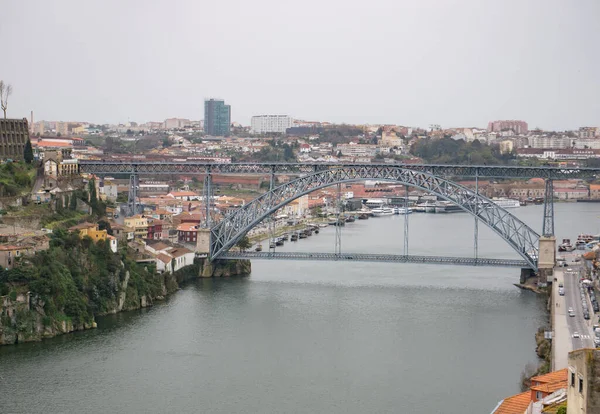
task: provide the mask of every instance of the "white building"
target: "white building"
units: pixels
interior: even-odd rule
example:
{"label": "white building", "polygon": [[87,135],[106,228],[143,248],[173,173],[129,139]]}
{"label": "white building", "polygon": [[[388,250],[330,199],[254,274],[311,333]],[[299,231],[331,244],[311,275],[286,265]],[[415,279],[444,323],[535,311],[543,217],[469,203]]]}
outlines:
{"label": "white building", "polygon": [[285,133],[288,128],[292,127],[293,122],[292,118],[286,115],[262,115],[258,116],[253,116],[251,120],[251,133],[255,134],[276,133]]}
{"label": "white building", "polygon": [[574,140],[574,148],[577,149],[600,149],[600,139],[588,138],[584,138],[580,139]]}
{"label": "white building", "polygon": [[372,157],[376,155],[378,149],[376,145],[370,144],[362,144],[351,143],[347,144],[339,144],[336,148],[336,152],[341,152],[342,155],[347,156],[368,157]]}
{"label": "white building", "polygon": [[529,138],[529,144],[530,148],[545,149],[561,149],[570,148],[573,140],[571,138],[564,136],[533,136]]}

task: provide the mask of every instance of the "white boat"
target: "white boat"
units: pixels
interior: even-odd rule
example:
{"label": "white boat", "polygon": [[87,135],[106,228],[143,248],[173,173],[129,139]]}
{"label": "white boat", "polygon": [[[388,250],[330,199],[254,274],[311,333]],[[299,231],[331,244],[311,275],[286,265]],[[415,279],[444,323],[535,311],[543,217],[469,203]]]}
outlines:
{"label": "white boat", "polygon": [[381,207],[379,208],[375,208],[371,210],[371,213],[376,217],[389,215],[393,215],[394,214],[394,210],[393,208],[385,207]]}
{"label": "white boat", "polygon": [[496,198],[496,197],[491,199],[492,202],[498,206],[502,208],[516,208],[520,207],[520,202],[519,200],[502,197]]}
{"label": "white boat", "polygon": [[410,214],[414,211],[410,208],[400,207],[395,207],[394,210],[394,214]]}

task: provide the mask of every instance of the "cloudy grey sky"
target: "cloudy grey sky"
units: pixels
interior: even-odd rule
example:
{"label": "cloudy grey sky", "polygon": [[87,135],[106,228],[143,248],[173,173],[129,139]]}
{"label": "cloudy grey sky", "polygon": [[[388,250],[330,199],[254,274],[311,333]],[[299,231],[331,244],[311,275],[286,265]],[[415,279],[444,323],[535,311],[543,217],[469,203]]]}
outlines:
{"label": "cloudy grey sky", "polygon": [[252,115],[267,113],[289,114],[300,119],[361,123],[393,123],[423,127],[435,122],[445,126],[485,126],[492,119],[524,119],[533,127],[567,129],[587,125],[600,126],[600,0],[589,0],[225,0],[0,0],[0,78],[12,84],[14,91],[9,103],[9,116],[26,117],[32,109],[37,120],[83,120],[100,123],[160,121],[168,117],[202,118],[204,97],[222,97],[232,106],[232,119],[247,125]]}

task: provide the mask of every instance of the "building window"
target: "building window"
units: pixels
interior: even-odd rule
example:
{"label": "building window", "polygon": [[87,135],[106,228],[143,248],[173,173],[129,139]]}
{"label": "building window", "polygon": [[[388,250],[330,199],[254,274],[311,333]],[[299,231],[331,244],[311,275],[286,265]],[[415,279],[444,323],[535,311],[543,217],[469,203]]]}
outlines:
{"label": "building window", "polygon": [[574,387],[575,385],[575,374],[572,370],[571,375],[571,386]]}
{"label": "building window", "polygon": [[582,393],[583,391],[583,378],[581,377],[579,377],[579,392]]}
{"label": "building window", "polygon": [[539,400],[543,398],[542,392],[538,391],[536,393],[536,400]]}

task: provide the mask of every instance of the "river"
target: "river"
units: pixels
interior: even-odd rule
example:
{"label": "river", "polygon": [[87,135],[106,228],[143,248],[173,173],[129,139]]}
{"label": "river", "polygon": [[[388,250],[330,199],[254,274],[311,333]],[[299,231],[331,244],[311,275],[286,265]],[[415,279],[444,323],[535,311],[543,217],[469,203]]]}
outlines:
{"label": "river", "polygon": [[[519,376],[526,364],[536,363],[534,331],[547,320],[542,298],[513,286],[519,279],[519,269],[360,263],[254,261],[252,276],[242,278],[198,280],[151,309],[98,318],[98,329],[59,337],[43,342],[0,347],[0,413],[332,413],[489,413],[502,398],[519,392]],[[415,214],[410,215],[410,254],[472,255],[473,218],[466,214]],[[403,244],[403,217],[391,216],[353,222],[343,228],[342,251],[401,253]],[[556,236],[575,238],[579,232],[598,233],[598,204],[556,204]],[[334,251],[335,229],[330,227],[307,239],[286,243],[282,250]],[[483,257],[516,258],[507,244],[480,223],[479,254]],[[527,206],[512,211],[539,232],[542,224],[542,206]]]}

